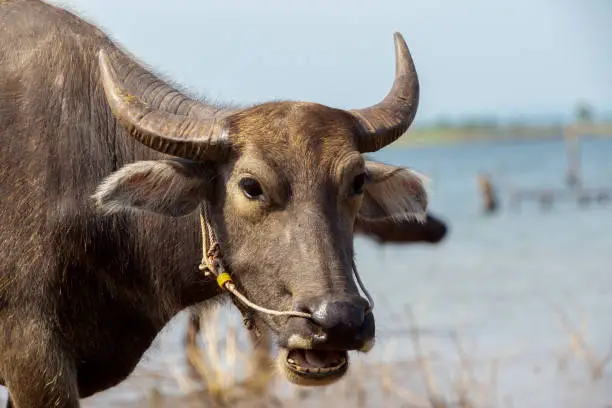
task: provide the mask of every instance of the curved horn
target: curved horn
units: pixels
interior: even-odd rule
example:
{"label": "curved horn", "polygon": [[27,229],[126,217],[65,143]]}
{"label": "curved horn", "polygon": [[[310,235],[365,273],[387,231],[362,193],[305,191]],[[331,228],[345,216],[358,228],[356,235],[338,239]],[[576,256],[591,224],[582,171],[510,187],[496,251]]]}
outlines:
{"label": "curved horn", "polygon": [[417,110],[419,99],[419,82],[414,63],[407,46],[401,34],[397,32],[394,35],[396,63],[396,70],[394,83],[388,95],[378,104],[364,109],[348,111],[357,118],[363,129],[356,140],[358,150],[363,153],[376,151],[391,143],[401,136],[408,128],[412,122]]}
{"label": "curved horn", "polygon": [[184,116],[171,113],[150,107],[136,96],[127,91],[117,78],[109,58],[104,50],[100,50],[98,54],[101,79],[108,104],[117,119],[135,139],[147,146],[162,153],[193,160],[217,160],[224,156],[229,143],[225,120],[232,112],[220,112],[215,116],[203,119]]}

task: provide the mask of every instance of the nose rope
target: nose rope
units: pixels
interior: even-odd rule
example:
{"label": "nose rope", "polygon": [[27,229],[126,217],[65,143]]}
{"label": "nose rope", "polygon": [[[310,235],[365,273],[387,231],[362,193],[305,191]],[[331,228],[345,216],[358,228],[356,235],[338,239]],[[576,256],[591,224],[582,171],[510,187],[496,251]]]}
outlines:
{"label": "nose rope", "polygon": [[363,283],[359,274],[355,263],[353,259],[352,265],[353,273],[356,280],[360,288],[365,295],[368,301],[368,307],[366,310],[366,314],[368,314],[372,312],[374,308],[374,301],[372,297],[365,287],[364,283]]}
{"label": "nose rope", "polygon": [[[221,288],[226,290],[232,294],[248,307],[259,312],[276,316],[288,316],[301,317],[311,319],[313,314],[309,313],[296,311],[279,311],[266,308],[258,305],[252,302],[238,290],[229,273],[226,269],[221,259],[219,245],[216,239],[213,228],[209,221],[208,205],[204,202],[201,206],[200,215],[203,253],[201,262],[199,266],[199,270],[203,271],[206,276],[213,274],[216,278],[217,283]],[[353,260],[352,269],[359,286],[366,296],[369,303],[366,313],[371,313],[374,306],[374,302],[371,296],[365,287],[358,273],[355,263]]]}

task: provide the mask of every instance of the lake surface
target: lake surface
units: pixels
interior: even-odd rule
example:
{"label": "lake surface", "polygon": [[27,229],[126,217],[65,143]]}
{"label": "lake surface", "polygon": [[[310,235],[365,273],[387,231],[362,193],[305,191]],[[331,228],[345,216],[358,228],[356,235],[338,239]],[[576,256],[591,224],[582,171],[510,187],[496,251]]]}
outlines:
{"label": "lake surface", "polygon": [[[508,192],[511,186],[564,188],[566,165],[563,141],[544,141],[490,143],[411,149],[387,149],[371,157],[390,163],[411,167],[431,177],[431,212],[450,222],[450,233],[442,244],[436,246],[422,245],[381,247],[364,238],[356,239],[357,262],[364,281],[377,302],[376,315],[379,340],[375,349],[362,360],[367,362],[414,358],[414,351],[408,336],[391,336],[392,332],[408,327],[405,311],[408,305],[414,312],[427,350],[438,354],[439,362],[435,368],[444,389],[444,377],[458,372],[457,351],[446,334],[456,329],[475,371],[485,373],[491,362],[498,359],[494,401],[485,403],[489,406],[557,408],[564,407],[604,407],[612,403],[612,363],[594,381],[585,362],[570,348],[570,337],[554,308],[560,307],[576,329],[585,322],[582,336],[594,358],[604,359],[612,340],[612,204],[592,204],[580,208],[574,200],[556,204],[546,212],[535,203],[526,203],[519,211],[508,209]],[[85,401],[87,407],[113,406],[142,398],[154,387],[170,393],[179,390],[172,372],[184,370],[182,344],[186,316],[177,317],[161,335],[131,378],[120,386]],[[612,139],[584,139],[582,143],[583,175],[587,186],[612,187]],[[482,171],[489,173],[499,190],[502,207],[500,213],[493,216],[481,216],[476,174]],[[401,380],[406,387],[422,387],[422,382],[408,375]]]}

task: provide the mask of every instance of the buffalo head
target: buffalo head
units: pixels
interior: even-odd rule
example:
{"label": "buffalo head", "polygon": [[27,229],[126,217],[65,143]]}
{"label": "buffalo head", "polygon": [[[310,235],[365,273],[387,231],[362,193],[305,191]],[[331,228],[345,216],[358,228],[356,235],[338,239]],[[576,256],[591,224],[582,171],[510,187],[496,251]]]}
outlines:
{"label": "buffalo head", "polygon": [[360,294],[352,273],[354,229],[362,222],[426,219],[427,195],[420,177],[410,170],[367,160],[361,154],[378,150],[394,141],[407,130],[416,113],[419,97],[419,85],[413,61],[401,34],[395,33],[396,74],[392,89],[379,104],[363,109],[345,111],[313,103],[295,102],[270,102],[243,109],[208,109],[208,116],[179,115],[155,109],[126,89],[116,74],[116,63],[102,50],[99,55],[100,73],[110,110],[130,135],[151,148],[175,158],[130,163],[109,176],[99,186],[94,196],[97,205],[110,213],[130,209],[149,211],[173,217],[189,215],[204,201],[210,210],[210,222],[217,234],[223,258],[239,289],[252,301],[270,309],[312,312],[313,319],[257,315],[257,321],[274,333],[280,348],[279,365],[290,381],[299,384],[326,385],[342,376],[348,368],[348,351],[371,349],[375,335],[374,317],[368,310],[368,302]]}

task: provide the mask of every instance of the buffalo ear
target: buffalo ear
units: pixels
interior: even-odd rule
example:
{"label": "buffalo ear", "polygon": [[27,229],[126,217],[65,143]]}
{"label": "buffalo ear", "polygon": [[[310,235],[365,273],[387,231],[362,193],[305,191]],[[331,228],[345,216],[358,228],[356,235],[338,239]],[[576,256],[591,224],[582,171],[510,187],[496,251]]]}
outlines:
{"label": "buffalo ear", "polygon": [[368,181],[364,188],[364,194],[361,208],[358,214],[357,220],[370,221],[395,220],[399,222],[412,219],[425,223],[427,215],[428,196],[425,186],[425,178],[414,171],[407,168],[393,166],[368,160],[366,164],[366,173],[368,177]]}
{"label": "buffalo ear", "polygon": [[97,208],[106,213],[111,213],[129,210],[137,210],[151,212],[174,217],[186,215],[194,211],[205,198],[207,192],[210,188],[211,172],[207,164],[179,159],[169,159],[154,161],[140,161],[128,164],[124,166],[107,177],[100,183],[92,197]]}

